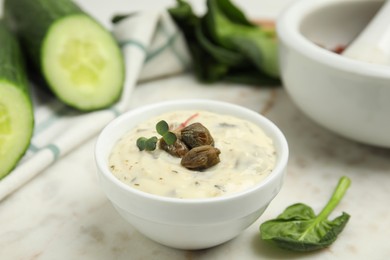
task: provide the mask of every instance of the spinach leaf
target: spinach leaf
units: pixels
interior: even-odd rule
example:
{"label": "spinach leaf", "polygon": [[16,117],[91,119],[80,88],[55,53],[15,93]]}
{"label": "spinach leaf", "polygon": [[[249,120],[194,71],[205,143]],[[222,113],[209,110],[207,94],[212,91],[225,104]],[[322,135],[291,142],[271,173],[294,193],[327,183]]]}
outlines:
{"label": "spinach leaf", "polygon": [[228,49],[222,47],[218,45],[211,41],[209,36],[207,34],[207,30],[205,30],[205,23],[202,21],[201,25],[196,27],[195,32],[196,37],[202,47],[206,51],[211,55],[218,61],[232,67],[238,66],[245,66],[246,62],[245,56],[238,52],[232,51]]}
{"label": "spinach leaf", "polygon": [[262,85],[266,84],[272,86],[280,84],[277,59],[276,55],[277,49],[276,35],[274,30],[264,29],[257,26],[248,21],[243,12],[236,7],[228,0],[207,0],[208,9],[206,13],[203,17],[198,17],[193,11],[190,5],[183,0],[177,0],[177,6],[168,9],[169,13],[185,36],[186,42],[191,55],[193,65],[196,77],[203,82],[210,83],[223,80],[247,84],[258,84]]}
{"label": "spinach leaf", "polygon": [[340,180],[331,198],[321,212],[316,216],[312,208],[302,203],[298,203],[290,206],[281,214],[276,219],[267,221],[260,225],[261,239],[274,242],[279,247],[295,251],[311,251],[327,247],[337,239],[338,234],[342,232],[350,217],[347,213],[343,213],[332,221],[328,220],[328,217],[343,197],[351,182],[349,178],[344,176]]}
{"label": "spinach leaf", "polygon": [[203,36],[201,28],[201,19],[195,15],[190,5],[186,2],[182,0],[177,0],[177,7],[169,8],[168,11],[184,35],[188,49],[189,49],[195,74],[200,81],[210,83],[220,80],[228,71],[228,65],[220,62],[212,55],[208,53],[201,43],[205,43],[208,39],[202,39]]}
{"label": "spinach leaf", "polygon": [[228,0],[207,0],[208,10],[204,18],[207,24],[207,28],[210,30],[210,34],[214,41],[228,49],[239,52],[240,53],[247,57],[247,59],[261,71],[271,77],[277,78],[279,75],[279,69],[277,53],[277,46],[276,33],[271,34],[268,30],[264,30],[260,27],[253,24],[248,21],[243,13]]}

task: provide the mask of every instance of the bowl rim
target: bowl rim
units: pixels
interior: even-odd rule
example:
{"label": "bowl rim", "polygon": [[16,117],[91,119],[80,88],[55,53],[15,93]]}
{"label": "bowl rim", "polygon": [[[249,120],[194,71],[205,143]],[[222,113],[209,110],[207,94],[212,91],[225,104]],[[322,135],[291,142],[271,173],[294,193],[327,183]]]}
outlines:
{"label": "bowl rim", "polygon": [[[182,99],[178,100],[170,100],[141,106],[126,112],[114,119],[102,129],[96,141],[94,150],[95,162],[98,168],[98,174],[103,176],[107,180],[116,187],[123,191],[143,198],[160,202],[187,205],[216,203],[239,199],[247,196],[259,190],[263,189],[283,175],[287,166],[289,154],[289,149],[287,141],[281,130],[270,120],[264,116],[248,108],[228,102],[205,99]],[[273,140],[279,143],[281,149],[277,163],[271,174],[254,186],[239,192],[227,195],[209,198],[186,198],[186,199],[167,197],[159,195],[148,193],[131,187],[122,182],[118,179],[110,172],[109,168],[105,163],[106,159],[101,151],[104,149],[102,140],[108,136],[113,129],[123,121],[126,121],[133,117],[148,111],[158,109],[162,107],[172,107],[184,105],[199,105],[205,104],[233,109],[240,111],[256,117],[262,124],[266,125],[268,131],[272,131],[274,136]]]}
{"label": "bowl rim", "polygon": [[[386,65],[370,63],[350,58],[334,53],[319,46],[306,38],[300,31],[300,27],[304,19],[313,12],[321,9],[322,8],[340,4],[356,2],[362,2],[359,0],[350,0],[346,1],[334,0],[301,0],[292,3],[285,8],[280,14],[277,20],[276,27],[278,37],[287,45],[304,56],[310,59],[345,72],[374,77],[379,77],[389,79],[390,77],[390,67]],[[384,2],[382,0],[376,0],[368,2],[372,3]]]}

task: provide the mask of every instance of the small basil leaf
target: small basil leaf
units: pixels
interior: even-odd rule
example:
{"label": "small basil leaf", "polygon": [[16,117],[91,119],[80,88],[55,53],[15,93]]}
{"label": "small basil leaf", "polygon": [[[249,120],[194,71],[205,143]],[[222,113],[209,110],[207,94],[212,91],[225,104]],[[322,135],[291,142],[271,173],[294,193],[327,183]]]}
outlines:
{"label": "small basil leaf", "polygon": [[164,141],[169,145],[173,145],[177,139],[177,138],[175,134],[171,132],[168,132],[164,134],[163,137]]}
{"label": "small basil leaf", "polygon": [[169,130],[169,126],[167,122],[163,120],[159,121],[156,125],[156,131],[162,136],[166,134]]}
{"label": "small basil leaf", "polygon": [[156,149],[156,146],[158,139],[155,135],[154,137],[152,137],[146,140],[145,146],[145,150],[150,151],[152,151]]}
{"label": "small basil leaf", "polygon": [[139,137],[136,142],[136,144],[139,150],[141,151],[145,150],[147,138],[143,137]]}

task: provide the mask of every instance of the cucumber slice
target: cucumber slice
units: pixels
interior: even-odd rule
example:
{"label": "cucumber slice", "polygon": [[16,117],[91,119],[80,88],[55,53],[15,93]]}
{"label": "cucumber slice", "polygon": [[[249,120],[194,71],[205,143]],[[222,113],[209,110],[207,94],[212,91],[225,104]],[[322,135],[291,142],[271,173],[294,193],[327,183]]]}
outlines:
{"label": "cucumber slice", "polygon": [[80,110],[87,111],[100,109],[110,106],[118,100],[122,91],[124,80],[124,65],[123,56],[118,45],[110,33],[89,15],[80,9],[76,4],[69,0],[5,0],[4,9],[5,17],[7,21],[19,37],[29,60],[40,73],[53,93],[66,104]]}
{"label": "cucumber slice", "polygon": [[14,84],[4,81],[0,81],[0,179],[6,175],[14,168],[25,152],[31,139],[33,126],[33,119],[31,103],[28,96],[17,88]]}
{"label": "cucumber slice", "polygon": [[31,100],[20,50],[17,40],[6,27],[3,21],[0,19],[0,179],[9,174],[23,156],[30,143],[33,131],[34,121],[32,104]]}
{"label": "cucumber slice", "polygon": [[118,99],[121,92],[123,81],[123,67],[121,55],[117,45],[109,34],[103,28],[90,18],[84,15],[71,15],[63,18],[55,22],[51,27],[44,40],[42,50],[42,63],[43,73],[56,96],[71,106],[84,110],[90,110],[108,106]]}

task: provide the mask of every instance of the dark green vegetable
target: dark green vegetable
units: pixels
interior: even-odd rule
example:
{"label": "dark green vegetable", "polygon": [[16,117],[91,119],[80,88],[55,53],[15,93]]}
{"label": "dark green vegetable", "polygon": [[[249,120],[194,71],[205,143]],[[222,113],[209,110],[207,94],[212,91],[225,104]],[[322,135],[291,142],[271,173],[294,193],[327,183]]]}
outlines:
{"label": "dark green vegetable", "polygon": [[278,78],[279,74],[277,54],[276,35],[275,33],[268,30],[263,30],[248,21],[242,12],[228,0],[208,0],[208,11],[205,17],[205,20],[211,36],[216,43],[230,50],[238,52],[244,56],[256,66],[258,70],[263,72],[270,77]]}
{"label": "dark green vegetable", "polygon": [[320,249],[330,246],[337,238],[338,234],[342,232],[350,217],[350,215],[344,212],[332,221],[328,220],[328,217],[341,200],[350,185],[350,179],[344,176],[340,180],[331,198],[321,212],[316,216],[312,208],[304,204],[300,203],[289,206],[286,210],[275,219],[264,222],[260,227],[261,239],[274,242],[279,247],[295,251],[311,251]]}
{"label": "dark green vegetable", "polygon": [[[192,62],[196,77],[201,81],[211,83],[220,80],[228,71],[228,66],[220,62],[213,56],[209,54],[201,44],[202,41],[198,38],[203,37],[200,25],[200,18],[195,15],[191,7],[188,3],[181,0],[177,0],[177,6],[168,10],[170,14],[182,32],[185,37],[188,48],[192,58]],[[208,39],[204,37],[204,41],[208,41]]]}
{"label": "dark green vegetable", "polygon": [[18,35],[29,62],[35,70],[40,73],[50,89],[58,98],[66,104],[80,110],[95,110],[110,106],[117,101],[121,94],[124,80],[124,64],[122,54],[118,45],[110,33],[88,14],[82,10],[70,0],[4,0],[4,14],[8,25]]}
{"label": "dark green vegetable", "polygon": [[190,51],[196,76],[201,82],[214,82],[220,80],[224,80],[252,84],[259,84],[276,85],[280,84],[278,67],[277,52],[277,44],[276,35],[274,30],[264,29],[248,21],[243,12],[236,7],[228,0],[207,0],[208,11],[203,17],[196,16],[188,3],[182,0],[177,0],[177,6],[169,9],[171,15],[183,33],[186,39],[187,45]]}
{"label": "dark green vegetable", "polygon": [[31,100],[23,61],[18,41],[5,25],[4,21],[0,19],[0,179],[9,174],[19,161],[24,154],[30,143],[34,126],[33,109]]}

